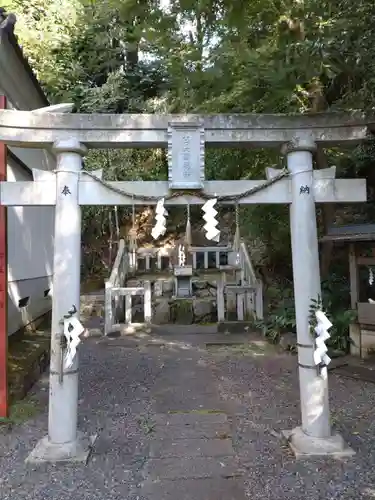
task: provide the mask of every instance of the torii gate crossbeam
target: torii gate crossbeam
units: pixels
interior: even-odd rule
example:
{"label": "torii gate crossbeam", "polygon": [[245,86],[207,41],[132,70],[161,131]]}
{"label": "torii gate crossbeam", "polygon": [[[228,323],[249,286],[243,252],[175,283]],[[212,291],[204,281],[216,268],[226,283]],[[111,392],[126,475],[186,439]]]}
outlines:
{"label": "torii gate crossbeam", "polygon": [[[48,138],[41,144],[46,148],[53,140],[57,161],[56,173],[35,171],[34,182],[0,182],[1,205],[42,205],[55,206],[55,237],[52,317],[49,421],[48,436],[40,441],[29,457],[29,461],[86,460],[90,440],[77,432],[78,376],[78,358],[70,369],[61,371],[61,355],[60,341],[62,334],[61,320],[73,304],[80,303],[81,205],[112,205],[153,204],[159,198],[166,196],[166,204],[203,204],[207,197],[216,196],[223,203],[290,203],[290,214],[296,314],[302,426],[290,432],[291,443],[296,455],[346,455],[351,453],[340,436],[330,434],[327,380],[321,377],[313,361],[314,341],[310,333],[309,316],[311,301],[318,298],[321,293],[315,203],[359,202],[366,201],[366,183],[364,179],[335,180],[335,167],[313,172],[313,154],[316,148],[317,135],[306,127],[292,129],[289,121],[288,133],[279,130],[276,143],[284,143],[283,152],[287,157],[288,175],[274,182],[279,172],[270,168],[268,172],[269,182],[259,181],[204,181],[204,149],[206,133],[201,123],[175,124],[166,122],[165,117],[155,117],[149,122],[163,123],[163,132],[168,125],[169,182],[131,182],[103,183],[82,172],[82,157],[86,151],[85,144],[79,140],[84,136],[78,131],[67,139],[67,130],[60,124],[83,120],[79,115],[53,115],[51,119],[46,113],[45,120]],[[0,140],[26,147],[40,142],[41,134],[35,136],[32,124],[40,126],[44,123],[38,113],[12,112],[0,112]],[[344,139],[350,136],[352,141],[364,139],[363,124],[353,133],[353,123],[348,123],[347,128],[341,125]],[[337,126],[335,134],[321,125],[319,140],[339,140]],[[131,135],[135,145],[140,138],[147,141],[147,130],[137,131]],[[226,141],[237,143],[238,137],[216,130],[217,137],[224,136]],[[86,129],[86,138],[99,129],[91,115],[92,128]],[[14,117],[19,113],[17,134],[14,123],[9,127],[9,116]],[[266,132],[258,127],[256,133],[264,136]],[[220,116],[207,121],[220,123]],[[101,125],[109,118],[100,116]],[[126,121],[127,117],[117,117],[119,121]],[[26,119],[28,126],[23,128]]]}

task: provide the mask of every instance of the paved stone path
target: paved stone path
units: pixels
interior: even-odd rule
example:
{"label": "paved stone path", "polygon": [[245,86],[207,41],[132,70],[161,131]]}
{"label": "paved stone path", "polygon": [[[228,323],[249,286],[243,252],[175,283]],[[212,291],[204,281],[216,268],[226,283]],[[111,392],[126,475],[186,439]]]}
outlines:
{"label": "paved stone path", "polygon": [[141,473],[140,482],[132,493],[143,500],[191,500],[214,500],[222,496],[228,500],[245,500],[245,491],[241,468],[233,446],[233,428],[231,416],[237,407],[221,398],[218,383],[206,358],[205,341],[219,340],[223,341],[223,335],[192,335],[186,334],[174,336],[169,334],[162,339],[159,335],[146,340],[130,338],[102,339],[99,344],[117,348],[135,348],[141,352],[152,352],[158,357],[160,364],[160,371],[150,391],[150,404],[148,416],[141,423],[148,437],[147,444],[147,453]]}
{"label": "paved stone path", "polygon": [[201,357],[198,350],[184,356],[178,355],[174,361],[170,360],[157,380],[153,390],[153,408],[155,412],[154,420],[155,426],[150,443],[149,458],[143,472],[145,480],[140,491],[141,496],[151,500],[181,499],[186,500],[207,500],[221,498],[228,500],[245,500],[244,484],[232,440],[233,433],[228,405],[221,399],[216,380],[208,364]]}
{"label": "paved stone path", "polygon": [[43,377],[30,400],[38,411],[22,423],[0,434],[0,500],[214,500],[243,500],[247,498],[254,500],[375,500],[375,385],[330,375],[332,422],[358,454],[351,459],[340,461],[318,459],[296,461],[288,447],[283,446],[278,437],[279,430],[292,428],[300,422],[298,382],[295,357],[280,353],[259,342],[243,345],[224,346],[219,343],[227,337],[189,335],[184,334],[156,339],[143,334],[138,338],[99,339],[91,338],[85,340],[80,351],[81,375],[79,409],[79,428],[89,434],[99,433],[88,464],[26,466],[24,460],[37,441],[47,432],[48,377]]}
{"label": "paved stone path", "polygon": [[151,440],[149,457],[144,470],[145,479],[140,492],[143,497],[156,500],[161,499],[186,499],[204,500],[222,497],[228,500],[240,500],[245,499],[244,486],[232,442],[231,435],[231,427],[225,414],[208,414],[182,413],[173,415],[160,414],[156,415],[156,426],[154,435]]}

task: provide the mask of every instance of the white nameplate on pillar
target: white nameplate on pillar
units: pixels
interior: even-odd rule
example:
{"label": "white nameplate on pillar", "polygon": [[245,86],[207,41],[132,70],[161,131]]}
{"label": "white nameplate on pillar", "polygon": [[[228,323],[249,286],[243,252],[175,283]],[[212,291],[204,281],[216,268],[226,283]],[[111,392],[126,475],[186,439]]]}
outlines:
{"label": "white nameplate on pillar", "polygon": [[204,181],[204,129],[199,123],[189,122],[184,123],[171,123],[168,128],[168,167],[169,189],[202,189]]}

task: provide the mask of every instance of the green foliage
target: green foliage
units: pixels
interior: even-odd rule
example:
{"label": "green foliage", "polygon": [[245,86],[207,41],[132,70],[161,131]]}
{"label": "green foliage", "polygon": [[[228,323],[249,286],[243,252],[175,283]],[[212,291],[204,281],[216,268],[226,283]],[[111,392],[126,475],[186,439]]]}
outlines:
{"label": "green foliage", "polygon": [[[331,337],[326,344],[332,348],[346,352],[349,347],[349,325],[356,320],[356,311],[351,310],[349,306],[348,299],[350,290],[348,281],[344,278],[335,274],[331,274],[329,279],[322,282],[322,296],[312,300],[310,305],[309,316],[310,331],[313,338],[315,338],[315,333],[314,329],[316,325],[315,311],[319,310],[323,310],[327,315],[333,325],[329,331]],[[264,320],[255,322],[257,326],[266,338],[268,338],[275,343],[283,333],[296,333],[295,309],[293,297],[293,292],[291,288],[284,288],[281,293],[276,289],[273,296],[271,291],[271,296],[274,300],[269,309],[269,313]]]}
{"label": "green foliage", "polygon": [[332,273],[328,279],[322,282],[322,298],[323,310],[327,312],[327,315],[333,325],[329,331],[331,337],[329,340],[328,345],[335,348],[347,352],[350,343],[349,334],[349,328],[350,324],[356,321],[357,313],[350,308],[350,286],[348,281],[345,277]]}
{"label": "green foliage", "polygon": [[[375,22],[375,3],[371,0],[291,0],[280,2],[265,0],[238,2],[221,0],[124,0],[5,0],[4,6],[18,16],[16,30],[25,51],[51,102],[74,102],[77,110],[89,113],[165,113],[202,112],[209,113],[306,113],[327,110],[373,109],[375,105]],[[241,231],[253,250],[253,257],[269,283],[282,277],[290,281],[292,276],[288,208],[281,206],[252,206],[241,209]],[[91,151],[86,161],[86,169],[104,168],[106,179],[165,179],[167,174],[165,151],[155,150]],[[212,179],[247,179],[264,178],[264,168],[281,164],[280,152],[268,150],[224,150],[207,150],[206,157],[206,176]],[[351,150],[329,149],[325,151],[328,163],[337,165],[338,176],[362,176],[368,179],[370,200],[374,200],[375,176],[373,166],[374,144],[359,146]],[[84,212],[84,245],[97,255],[88,267],[103,266],[103,250],[111,231],[112,209],[87,207]],[[375,203],[354,209],[357,218],[372,220],[375,214]],[[118,211],[121,224],[128,218],[130,211],[123,209]],[[293,328],[287,320],[274,319],[283,328]],[[347,221],[354,217],[353,210],[348,208],[345,214]]]}
{"label": "green foliage", "polygon": [[277,311],[273,312],[267,316],[266,320],[258,321],[254,325],[259,328],[263,335],[273,342],[277,342],[282,334],[291,332],[294,333],[296,328],[295,311],[293,307],[288,308],[284,308],[280,307]]}
{"label": "green foliage", "polygon": [[319,295],[316,299],[312,299],[310,304],[309,311],[309,318],[310,334],[314,340],[316,336],[315,329],[316,325],[317,327],[316,312],[325,310],[324,309],[324,308],[321,297]]}
{"label": "green foliage", "polygon": [[296,333],[296,327],[295,310],[293,296],[293,291],[289,283],[289,286],[277,287],[270,287],[266,292],[268,297],[271,301],[269,305],[269,310],[264,320],[257,320],[255,323],[255,327],[259,329],[265,337],[269,339],[272,342],[277,342],[283,333]]}

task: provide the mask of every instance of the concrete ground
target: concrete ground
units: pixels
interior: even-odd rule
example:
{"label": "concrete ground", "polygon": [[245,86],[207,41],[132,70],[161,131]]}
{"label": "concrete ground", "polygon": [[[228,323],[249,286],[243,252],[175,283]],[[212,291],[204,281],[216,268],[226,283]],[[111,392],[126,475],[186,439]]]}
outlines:
{"label": "concrete ground", "polygon": [[140,340],[132,338],[87,338],[81,347],[81,378],[79,408],[79,428],[89,434],[100,433],[87,465],[25,465],[24,460],[35,444],[47,431],[48,378],[44,377],[29,400],[34,409],[27,420],[0,434],[0,499],[5,500],[137,500],[226,500],[261,499],[284,500],[375,499],[375,385],[339,377],[333,371],[330,377],[332,422],[357,453],[353,458],[342,460],[323,459],[297,460],[278,437],[279,430],[291,428],[300,423],[298,383],[296,373],[296,358],[260,342],[228,346],[220,345],[220,341],[234,338],[223,335],[190,335],[183,332],[176,336],[166,335],[156,343],[149,335]]}

